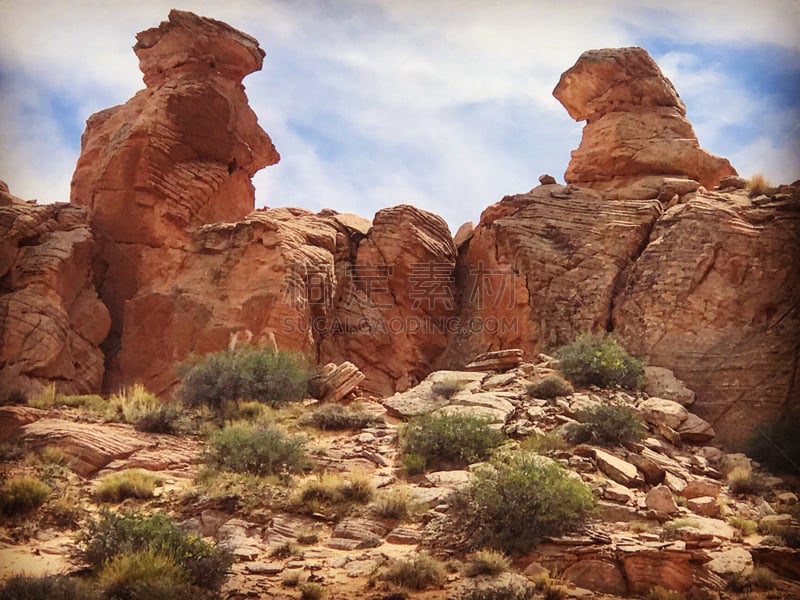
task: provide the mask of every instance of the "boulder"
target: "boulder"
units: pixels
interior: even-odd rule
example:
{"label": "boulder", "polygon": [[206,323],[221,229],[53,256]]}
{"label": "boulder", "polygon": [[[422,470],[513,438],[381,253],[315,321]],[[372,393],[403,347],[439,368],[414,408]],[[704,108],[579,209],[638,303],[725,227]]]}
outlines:
{"label": "boulder", "polygon": [[636,487],[644,485],[644,479],[635,466],[620,458],[610,453],[600,449],[594,449],[594,455],[598,468],[611,479],[627,487]]}
{"label": "boulder", "polygon": [[318,373],[309,383],[309,389],[312,390],[314,396],[324,402],[338,402],[349,394],[364,380],[365,376],[355,365],[347,361],[339,365],[329,363],[321,367]]}
{"label": "boulder", "polygon": [[721,492],[722,486],[719,482],[707,479],[695,479],[688,482],[685,487],[681,490],[680,495],[688,499],[697,498],[703,496],[708,496],[716,498]]}
{"label": "boulder", "polygon": [[510,349],[483,353],[479,355],[465,366],[465,369],[469,371],[506,371],[520,365],[522,361],[523,353],[521,349]]}
{"label": "boulder", "polygon": [[666,485],[658,485],[650,490],[647,494],[645,500],[645,504],[648,508],[661,513],[669,514],[673,514],[677,512],[678,508],[671,491]]}
{"label": "boulder", "polygon": [[625,597],[628,592],[628,587],[622,571],[619,565],[612,561],[599,559],[588,559],[575,562],[564,570],[561,577],[579,587],[591,590],[598,593]]}
{"label": "boulder", "polygon": [[715,497],[709,496],[699,496],[687,500],[687,507],[695,514],[707,517],[717,517],[720,513],[720,508]]}
{"label": "boulder", "polygon": [[689,413],[682,405],[674,401],[655,397],[651,397],[639,404],[639,409],[644,419],[655,426],[664,425],[676,430],[684,423],[688,417]]}
{"label": "boulder", "polygon": [[687,591],[692,587],[694,569],[691,563],[692,553],[668,550],[651,550],[643,549],[624,556],[622,560],[630,594],[647,594],[654,586],[660,586],[668,590],[674,590],[682,593]]}
{"label": "boulder", "polygon": [[729,581],[738,576],[745,576],[751,573],[753,569],[753,559],[749,551],[744,548],[738,547],[722,551],[709,553],[710,561],[706,565],[707,569]]}
{"label": "boulder", "polygon": [[695,400],[695,395],[693,391],[686,387],[685,383],[676,377],[672,371],[664,367],[652,366],[649,365],[644,367],[644,390],[648,395],[677,402],[682,405],[687,406],[691,405]]}

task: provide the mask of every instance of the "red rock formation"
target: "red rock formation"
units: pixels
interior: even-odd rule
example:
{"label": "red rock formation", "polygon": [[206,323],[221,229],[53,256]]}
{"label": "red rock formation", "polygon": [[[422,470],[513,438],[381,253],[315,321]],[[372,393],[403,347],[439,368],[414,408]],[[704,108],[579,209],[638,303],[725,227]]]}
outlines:
{"label": "red rock formation", "polygon": [[153,274],[142,270],[148,248],[161,248],[166,256],[172,249],[185,248],[192,229],[210,222],[241,219],[254,209],[254,192],[250,177],[262,167],[279,162],[278,154],[250,108],[241,81],[246,74],[261,68],[264,54],[256,40],[220,22],[173,9],[167,22],[137,35],[136,51],[147,87],[123,105],[102,111],[90,117],[82,139],[82,152],[73,177],[71,202],[89,208],[98,244],[95,258],[97,286],[112,315],[112,332],[105,345],[115,371],[117,367],[114,358],[122,334],[123,306]]}
{"label": "red rock formation", "polygon": [[672,84],[661,72],[658,66],[643,48],[626,48],[593,50],[583,53],[574,66],[563,74],[553,93],[574,119],[587,121],[579,148],[572,153],[572,159],[565,175],[567,182],[600,189],[608,189],[629,185],[635,178],[651,176],[687,177],[709,188],[717,185],[723,176],[737,174],[727,160],[713,155],[701,149],[690,123],[685,117],[686,109]]}
{"label": "red rock formation", "polygon": [[16,391],[31,393],[54,381],[61,393],[84,393],[98,391],[103,377],[103,356],[98,346],[109,331],[109,317],[105,306],[99,301],[91,280],[90,261],[93,239],[88,223],[88,213],[80,207],[63,204],[38,205],[22,201],[10,195],[6,186],[0,186],[0,324],[0,389],[6,393]]}

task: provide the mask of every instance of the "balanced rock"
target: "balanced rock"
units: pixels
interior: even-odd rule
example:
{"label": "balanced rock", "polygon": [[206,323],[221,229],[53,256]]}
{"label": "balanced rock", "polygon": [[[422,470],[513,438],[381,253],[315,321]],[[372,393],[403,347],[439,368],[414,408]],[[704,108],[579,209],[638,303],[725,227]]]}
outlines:
{"label": "balanced rock", "polygon": [[351,392],[364,380],[365,376],[355,365],[347,361],[339,365],[329,363],[320,368],[319,372],[309,383],[309,389],[313,390],[315,397],[325,402],[337,402],[344,398]]}
{"label": "balanced rock", "polygon": [[574,66],[563,74],[553,93],[574,119],[587,121],[580,147],[572,153],[572,159],[565,175],[566,182],[608,190],[615,180],[629,181],[633,178],[645,176],[684,176],[710,188],[717,185],[722,177],[737,174],[727,160],[713,155],[701,149],[691,125],[685,117],[686,108],[671,82],[664,76],[656,63],[642,47],[589,50],[582,54]]}

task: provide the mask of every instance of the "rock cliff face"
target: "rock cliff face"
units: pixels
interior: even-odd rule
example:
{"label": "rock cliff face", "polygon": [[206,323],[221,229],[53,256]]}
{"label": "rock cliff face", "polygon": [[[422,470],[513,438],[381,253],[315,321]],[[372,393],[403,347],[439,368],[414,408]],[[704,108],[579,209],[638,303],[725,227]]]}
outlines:
{"label": "rock cliff face", "polygon": [[21,201],[10,194],[4,183],[0,182],[0,379],[0,392],[7,394],[12,392],[35,393],[43,385],[55,380],[61,393],[81,393],[99,389],[103,374],[103,356],[98,346],[110,329],[108,311],[98,298],[91,281],[90,260],[93,242],[88,213],[82,208],[65,204],[38,205]]}
{"label": "rock cliff face", "polygon": [[250,178],[260,168],[278,162],[280,157],[249,106],[241,81],[246,74],[261,68],[264,54],[256,40],[220,22],[173,9],[167,22],[138,34],[135,49],[147,87],[124,104],[90,116],[82,140],[82,150],[72,182],[71,203],[88,207],[97,241],[95,256],[95,278],[100,295],[112,314],[112,332],[104,344],[112,373],[119,369],[115,358],[123,333],[124,305],[152,275],[142,271],[148,249],[159,248],[166,255],[176,249],[185,249],[193,229],[207,223],[241,219],[254,209],[254,190]]}
{"label": "rock cliff face", "polygon": [[800,274],[792,267],[800,257],[798,188],[788,186],[756,199],[736,186],[709,191],[734,172],[728,161],[701,150],[676,90],[641,47],[588,51],[563,75],[554,93],[575,119],[587,121],[581,146],[574,152],[563,187],[549,178],[526,194],[507,197],[485,210],[477,226],[462,228],[454,241],[443,219],[408,205],[379,210],[372,221],[327,210],[316,215],[301,209],[253,209],[252,173],[280,158],[247,104],[241,78],[260,67],[264,54],[254,39],[217,21],[173,10],[168,22],[139,34],[136,50],[147,87],[125,104],[90,117],[73,183],[72,203],[87,207],[95,234],[94,279],[111,314],[112,330],[105,342],[107,388],[140,380],[157,393],[167,393],[176,383],[175,365],[192,352],[203,353],[242,343],[303,351],[320,364],[350,362],[366,376],[362,387],[379,395],[406,390],[438,367],[460,368],[480,353],[519,347],[528,356],[556,347],[585,331],[613,331],[652,364],[670,368],[697,393],[693,409],[713,424],[721,441],[737,441],[753,423],[773,418],[797,396]]}

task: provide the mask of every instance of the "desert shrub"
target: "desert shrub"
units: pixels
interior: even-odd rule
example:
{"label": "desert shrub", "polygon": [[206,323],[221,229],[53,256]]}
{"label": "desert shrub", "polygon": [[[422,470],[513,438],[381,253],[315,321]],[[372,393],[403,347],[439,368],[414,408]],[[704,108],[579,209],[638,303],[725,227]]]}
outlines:
{"label": "desert shrub", "polygon": [[51,408],[57,406],[65,406],[73,408],[84,408],[88,410],[102,414],[106,411],[108,404],[101,396],[92,394],[86,395],[67,395],[57,393],[56,384],[52,383],[44,387],[38,394],[28,398],[27,403],[31,406],[38,408]]}
{"label": "desert shrub", "polygon": [[751,457],[761,463],[763,467],[773,472],[798,475],[800,471],[800,438],[797,434],[800,429],[800,413],[795,412],[786,415],[782,418],[770,424],[756,426],[745,444],[745,452]]}
{"label": "desert shrub", "polygon": [[128,498],[145,499],[154,497],[155,487],[162,481],[159,477],[148,471],[141,469],[128,469],[120,472],[110,474],[101,478],[96,487],[94,493],[99,500],[109,502],[119,502]]}
{"label": "desert shrub", "polygon": [[446,580],[446,572],[442,563],[423,551],[407,559],[394,559],[379,573],[378,578],[401,587],[413,590],[423,590],[432,586],[439,587],[443,586]]}
{"label": "desert shrub", "polygon": [[575,341],[558,349],[556,355],[560,362],[560,369],[570,381],[577,385],[595,385],[606,388],[618,385],[630,389],[639,389],[643,382],[643,362],[629,354],[614,336],[606,335],[581,334]]}
{"label": "desert shrub", "polygon": [[37,408],[50,408],[56,405],[57,392],[55,383],[51,383],[40,390],[39,392],[32,396],[28,397],[28,405]]}
{"label": "desert shrub", "polygon": [[367,474],[359,473],[353,473],[347,479],[338,474],[325,473],[303,485],[298,492],[298,503],[307,506],[311,512],[317,511],[320,506],[334,507],[338,505],[349,504],[367,504],[374,495],[374,489]]}
{"label": "desert shrub", "polygon": [[324,404],[312,412],[308,419],[311,424],[322,430],[352,430],[361,429],[375,424],[381,422],[381,418],[371,414],[365,410],[341,405],[342,404]]}
{"label": "desert shrub", "polygon": [[[791,525],[762,521],[758,526],[758,532],[770,538],[770,543],[779,546],[784,546],[792,548],[800,548],[800,527]],[[766,538],[761,543],[766,544]]]}
{"label": "desert shrub", "polygon": [[220,468],[236,472],[248,472],[260,475],[268,475],[298,472],[303,469],[306,461],[304,452],[305,438],[299,435],[289,435],[279,429],[268,426],[257,427],[248,425],[234,424],[212,434],[205,455],[209,463]]}
{"label": "desert shrub", "polygon": [[246,472],[242,473],[221,470],[203,465],[198,471],[195,491],[190,493],[200,494],[219,505],[227,506],[246,515],[263,511],[266,507],[276,510],[285,510],[289,504],[289,491],[286,485],[289,481],[282,476],[261,476]]}
{"label": "desert shrub", "polygon": [[123,515],[104,510],[98,519],[89,522],[79,538],[81,556],[94,571],[99,571],[103,565],[120,556],[141,552],[151,552],[157,555],[169,556],[186,574],[190,583],[205,588],[217,588],[224,582],[229,568],[233,562],[233,557],[228,551],[205,542],[200,536],[186,532],[166,514],[162,513],[146,516],[133,513]]}
{"label": "desert shrub", "polygon": [[48,513],[52,518],[56,525],[67,528],[76,528],[86,512],[86,510],[78,492],[70,487],[61,492],[59,496],[48,503],[46,508]]}
{"label": "desert shrub", "polygon": [[0,487],[0,514],[10,517],[28,513],[43,504],[52,491],[46,484],[36,477],[24,475],[6,480]]}
{"label": "desert shrub", "polygon": [[655,586],[649,590],[647,594],[644,596],[644,600],[684,600],[684,596],[680,593],[676,591],[666,589],[661,586]]}
{"label": "desert shrub", "polygon": [[529,396],[539,399],[552,399],[561,396],[568,396],[574,393],[573,386],[566,380],[558,374],[550,374],[539,380],[526,385],[526,391]]}
{"label": "desert shrub", "polygon": [[534,454],[520,453],[509,458],[508,462],[498,462],[476,470],[476,477],[463,494],[464,498],[458,511],[474,533],[472,546],[493,548],[510,553],[526,553],[545,536],[558,535],[583,522],[595,507],[595,500],[590,490],[581,482],[570,477],[559,463]]}
{"label": "desert shrub", "polygon": [[467,577],[475,577],[481,575],[497,575],[506,571],[510,568],[511,562],[506,555],[501,552],[490,549],[484,549],[476,552],[471,556],[465,566],[464,573]]}
{"label": "desert shrub", "polygon": [[424,472],[426,464],[425,458],[421,455],[417,453],[409,453],[404,455],[402,459],[403,465],[403,470],[405,474],[411,476],[420,474]]}
{"label": "desert shrub", "polygon": [[190,600],[197,597],[199,591],[191,583],[188,573],[169,556],[149,549],[116,556],[104,564],[98,572],[98,581],[105,594],[106,598],[124,600]]}
{"label": "desert shrub", "polygon": [[270,557],[277,558],[288,558],[294,556],[298,558],[303,558],[304,554],[301,548],[295,544],[290,542],[285,542],[272,548],[269,554]]}
{"label": "desert shrub", "polygon": [[757,523],[755,521],[738,516],[732,516],[726,521],[729,525],[740,531],[743,536],[748,536],[754,534],[757,530]]}
{"label": "desert shrub", "polygon": [[763,492],[765,488],[764,480],[753,472],[750,466],[741,465],[732,469],[727,476],[727,481],[731,491],[737,493],[757,494]]}
{"label": "desert shrub", "polygon": [[570,423],[565,430],[565,438],[571,443],[595,443],[603,445],[616,445],[638,441],[644,437],[645,429],[640,419],[634,414],[632,410],[624,406],[599,404],[578,413],[578,423]]}
{"label": "desert shrub", "polygon": [[403,488],[394,488],[380,492],[372,507],[372,512],[377,516],[388,519],[403,520],[409,517],[413,511],[412,499],[407,489]]}
{"label": "desert shrub", "polygon": [[524,439],[520,445],[520,449],[525,452],[532,452],[540,454],[546,454],[550,452],[567,449],[567,445],[563,437],[556,431],[551,431],[544,434],[533,433]]}
{"label": "desert shrub", "polygon": [[764,194],[768,194],[773,188],[773,183],[761,173],[754,173],[747,183],[747,189],[749,192],[751,198]]}
{"label": "desert shrub", "polygon": [[115,417],[133,425],[137,430],[152,433],[175,433],[175,423],[179,415],[178,407],[173,403],[160,400],[140,384],[135,384],[111,396],[109,401],[111,413]]}
{"label": "desert shrub", "polygon": [[431,390],[434,394],[449,399],[463,388],[463,384],[456,378],[446,378],[433,383]]}
{"label": "desert shrub", "polygon": [[491,427],[488,420],[476,416],[457,414],[430,414],[414,418],[404,426],[401,433],[401,442],[403,450],[407,455],[420,455],[424,460],[424,467],[428,469],[449,469],[462,467],[487,459],[492,450],[504,442],[505,436],[499,431]]}
{"label": "desert shrub", "polygon": [[554,585],[550,583],[546,583],[544,586],[542,598],[545,600],[565,600],[568,596],[566,587]]}
{"label": "desert shrub", "polygon": [[0,585],[0,600],[99,600],[100,596],[99,591],[80,579],[63,575],[32,576],[18,575],[11,578]]}
{"label": "desert shrub", "polygon": [[306,394],[311,372],[302,356],[291,352],[244,347],[205,355],[203,359],[179,368],[181,379],[180,397],[190,406],[205,405],[219,411],[227,401],[246,400],[255,400],[274,406],[279,406],[287,402],[301,400]]}
{"label": "desert shrub", "polygon": [[319,583],[313,582],[304,582],[297,585],[301,593],[301,600],[319,600],[324,597],[324,588]]}

